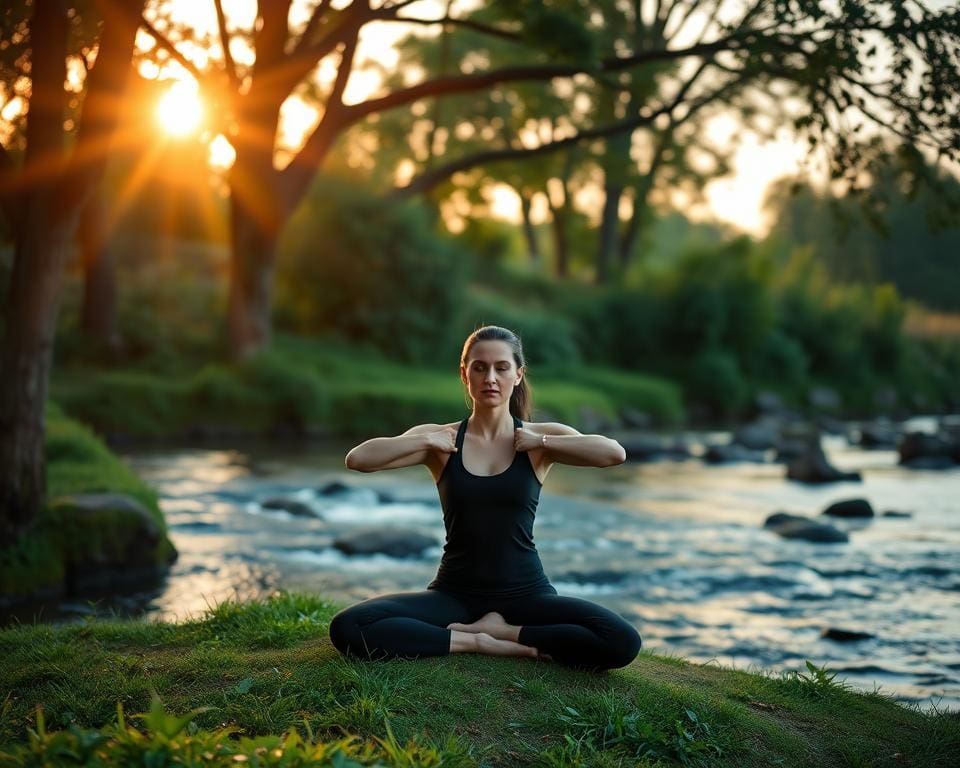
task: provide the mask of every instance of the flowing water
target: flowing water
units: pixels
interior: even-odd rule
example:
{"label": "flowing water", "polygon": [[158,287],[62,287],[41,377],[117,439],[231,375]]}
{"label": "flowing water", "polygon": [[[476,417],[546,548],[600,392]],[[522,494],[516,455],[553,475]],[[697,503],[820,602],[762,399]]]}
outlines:
{"label": "flowing water", "polygon": [[[640,630],[644,649],[737,668],[806,671],[805,660],[827,667],[855,688],[887,694],[929,710],[960,708],[960,470],[918,471],[897,467],[895,451],[864,451],[837,437],[826,437],[823,446],[835,467],[862,472],[863,482],[808,486],[785,480],[783,465],[748,463],[709,466],[696,459],[627,464],[603,469],[555,465],[544,485],[534,535],[547,574],[560,593],[587,598],[619,612]],[[315,591],[345,604],[388,592],[423,589],[437,570],[443,538],[442,515],[433,480],[423,466],[362,475],[342,468],[346,445],[317,448],[172,449],[127,451],[125,457],[144,479],[158,489],[172,539],[180,555],[161,587],[134,597],[60,604],[40,619],[62,621],[105,610],[168,620],[197,617],[222,600],[262,598],[280,588]],[[816,516],[832,501],[856,497],[868,498],[878,515],[868,520],[830,520],[849,533],[849,542],[829,544],[783,539],[762,527],[765,517],[778,510]],[[419,557],[347,556],[331,545],[338,536],[362,528],[398,527],[432,536],[436,543]],[[305,517],[266,509],[259,503],[270,497],[300,500],[318,515]],[[843,642],[822,637],[827,627],[870,634],[866,639]],[[334,495],[322,491],[333,480],[350,486]],[[884,517],[886,509],[910,513],[910,517]]]}

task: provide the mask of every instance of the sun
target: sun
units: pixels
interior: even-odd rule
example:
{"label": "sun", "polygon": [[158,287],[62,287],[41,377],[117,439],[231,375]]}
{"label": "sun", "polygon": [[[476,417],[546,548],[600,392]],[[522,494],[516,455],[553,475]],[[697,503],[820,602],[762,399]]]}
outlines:
{"label": "sun", "polygon": [[164,131],[173,136],[181,137],[186,136],[197,131],[203,118],[203,105],[199,95],[196,83],[192,81],[178,80],[172,84],[158,102],[156,109],[157,119]]}

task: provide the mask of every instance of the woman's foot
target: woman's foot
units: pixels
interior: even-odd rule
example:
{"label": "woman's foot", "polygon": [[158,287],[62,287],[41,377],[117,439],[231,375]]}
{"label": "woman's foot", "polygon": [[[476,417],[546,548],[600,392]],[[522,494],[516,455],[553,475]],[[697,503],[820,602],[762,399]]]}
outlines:
{"label": "woman's foot", "polygon": [[518,642],[520,627],[508,624],[502,615],[496,612],[489,612],[476,621],[470,624],[454,623],[447,625],[447,629],[470,633],[485,633],[496,639]]}
{"label": "woman's foot", "polygon": [[538,654],[537,649],[532,647],[523,645],[519,643],[495,638],[486,633],[469,633],[451,630],[450,653],[478,653],[487,655],[510,656],[522,656],[537,658]]}

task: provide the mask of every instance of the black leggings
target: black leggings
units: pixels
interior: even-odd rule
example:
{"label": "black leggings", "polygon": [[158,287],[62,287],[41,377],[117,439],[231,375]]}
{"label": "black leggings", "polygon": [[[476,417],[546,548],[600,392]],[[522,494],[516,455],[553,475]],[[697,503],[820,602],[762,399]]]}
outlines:
{"label": "black leggings", "polygon": [[387,594],[368,599],[343,610],[333,617],[328,631],[334,646],[344,654],[380,659],[425,656],[443,656],[449,653],[451,631],[445,627],[450,623],[471,623],[490,611],[500,612],[508,624],[521,625],[518,643],[534,647],[561,663],[582,669],[601,670],[626,666],[636,657],[641,646],[641,637],[634,627],[613,611],[584,599],[548,593],[516,598],[476,597],[434,589],[424,591]]}

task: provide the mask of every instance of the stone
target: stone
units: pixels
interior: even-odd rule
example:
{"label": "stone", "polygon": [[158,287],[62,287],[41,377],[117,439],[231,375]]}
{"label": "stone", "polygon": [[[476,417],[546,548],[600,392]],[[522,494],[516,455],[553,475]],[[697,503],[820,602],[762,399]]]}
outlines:
{"label": "stone", "polygon": [[821,514],[837,517],[852,518],[869,518],[874,517],[874,511],[867,499],[857,498],[831,503]]}
{"label": "stone", "polygon": [[368,555],[380,553],[399,558],[423,556],[423,552],[439,543],[434,538],[417,532],[403,529],[368,529],[351,532],[338,537],[332,544],[335,548],[347,555]]}
{"label": "stone", "polygon": [[119,493],[91,493],[58,497],[50,502],[51,513],[58,517],[61,546],[64,560],[64,588],[67,594],[74,595],[86,592],[120,588],[155,580],[163,575],[170,564],[176,560],[177,552],[152,513],[135,498]]}
{"label": "stone", "polygon": [[805,453],[791,460],[787,467],[787,478],[796,481],[812,484],[848,481],[858,482],[862,480],[859,472],[841,472],[829,464],[821,447],[817,445],[808,449]]}
{"label": "stone", "polygon": [[873,634],[864,632],[847,630],[831,627],[824,630],[821,634],[821,638],[842,642],[851,642],[876,637]]}
{"label": "stone", "polygon": [[307,503],[298,500],[279,497],[271,497],[260,502],[261,507],[265,509],[278,510],[284,511],[292,515],[302,517],[320,517]]}
{"label": "stone", "polygon": [[340,496],[348,494],[352,491],[351,487],[345,483],[338,481],[333,481],[324,485],[317,489],[317,494],[324,496]]}
{"label": "stone", "polygon": [[910,518],[913,516],[912,513],[892,510],[887,510],[883,512],[883,517],[892,518]]}
{"label": "stone", "polygon": [[715,444],[709,445],[703,455],[703,460],[709,464],[717,464],[735,462],[747,462],[762,463],[766,462],[766,452],[762,450],[753,450],[737,443],[729,443],[727,444]]}
{"label": "stone", "polygon": [[764,450],[777,448],[781,438],[781,424],[779,420],[770,416],[766,416],[749,423],[737,427],[734,431],[731,441],[753,450]]}
{"label": "stone", "polygon": [[764,527],[768,528],[781,537],[792,539],[801,539],[821,543],[848,542],[848,534],[830,525],[821,523],[802,516],[779,512],[769,516],[764,523]]}
{"label": "stone", "polygon": [[834,389],[824,386],[816,386],[811,388],[808,394],[808,403],[816,410],[831,413],[836,413],[841,409],[842,401],[839,395]]}

